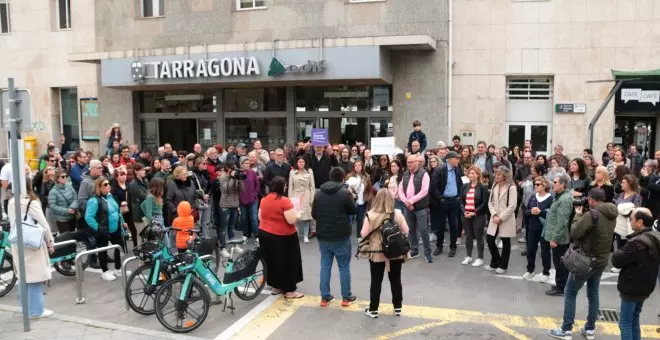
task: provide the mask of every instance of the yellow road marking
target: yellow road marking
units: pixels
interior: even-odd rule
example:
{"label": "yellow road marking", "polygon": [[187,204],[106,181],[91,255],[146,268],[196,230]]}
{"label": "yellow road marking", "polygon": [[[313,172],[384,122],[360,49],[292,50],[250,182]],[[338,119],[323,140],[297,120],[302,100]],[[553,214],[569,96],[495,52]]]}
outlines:
{"label": "yellow road marking", "polygon": [[420,325],[408,328],[376,337],[375,339],[380,340],[388,340],[393,338],[402,336],[415,333],[431,328],[439,327],[450,323],[445,321],[443,322],[434,322]]}
{"label": "yellow road marking", "polygon": [[514,338],[518,340],[531,340],[530,338],[506,326],[499,322],[494,321],[490,323],[491,325],[510,335]]}
{"label": "yellow road marking", "polygon": [[[487,313],[475,311],[440,308],[432,307],[403,305],[403,317],[418,318],[432,321],[470,323],[489,325],[504,327],[508,329],[515,328],[538,329],[547,330],[556,328],[562,324],[562,320],[557,318],[532,316],[524,316],[500,313]],[[244,334],[252,336],[243,339],[265,339],[271,334],[289,318],[301,307],[319,308],[320,297],[306,296],[302,298],[288,301],[282,299],[278,300],[245,328],[238,333],[236,338],[241,340],[239,336]],[[615,323],[598,321],[596,330],[599,334],[616,336],[620,335],[618,325]],[[333,301],[328,308],[338,310],[362,313],[368,305],[368,301],[359,302],[347,307],[340,307],[340,301]],[[641,325],[641,336],[650,339],[660,339],[659,325]],[[392,305],[384,303],[379,310],[379,315],[393,315]],[[583,325],[584,321],[576,320],[575,325]]]}

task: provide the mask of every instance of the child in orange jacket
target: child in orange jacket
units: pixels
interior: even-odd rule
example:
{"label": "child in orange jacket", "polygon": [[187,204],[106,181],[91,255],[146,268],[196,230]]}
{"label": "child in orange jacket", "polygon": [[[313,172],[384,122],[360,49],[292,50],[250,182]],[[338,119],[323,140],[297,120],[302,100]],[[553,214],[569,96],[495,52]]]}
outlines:
{"label": "child in orange jacket", "polygon": [[177,207],[177,213],[178,217],[175,218],[172,225],[173,228],[179,229],[182,231],[176,230],[176,247],[180,253],[182,252],[186,252],[188,245],[189,240],[194,240],[195,236],[191,231],[194,227],[194,218],[192,214],[192,209],[190,203],[186,201],[181,201]]}

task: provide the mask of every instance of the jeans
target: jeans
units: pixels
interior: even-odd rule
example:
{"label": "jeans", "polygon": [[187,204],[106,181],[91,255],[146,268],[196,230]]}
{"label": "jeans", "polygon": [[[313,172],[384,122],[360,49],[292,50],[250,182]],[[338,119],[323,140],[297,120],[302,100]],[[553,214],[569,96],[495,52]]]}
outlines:
{"label": "jeans", "polygon": [[298,234],[299,238],[302,234],[303,237],[308,237],[309,235],[309,231],[311,224],[311,220],[306,220],[302,221],[298,221],[296,224]]}
{"label": "jeans", "polygon": [[258,228],[259,224],[258,217],[258,211],[259,203],[260,202],[256,201],[252,204],[248,205],[240,205],[241,217],[241,224],[243,231],[244,236],[249,238],[252,234],[253,235],[258,238]]}
{"label": "jeans", "polygon": [[555,283],[558,290],[563,291],[567,283],[567,279],[569,275],[569,272],[565,266],[561,258],[566,252],[570,244],[558,244],[556,248],[551,248],[553,262],[556,272]]}
{"label": "jeans", "polygon": [[[386,269],[386,262],[374,262],[370,261],[371,284],[370,285],[370,300],[369,311],[378,311],[382,286],[382,283]],[[393,307],[396,308],[402,308],[402,297],[401,271],[403,260],[390,260],[390,271],[387,273],[390,283]]]}
{"label": "jeans", "polygon": [[584,327],[587,330],[594,330],[599,308],[599,286],[604,267],[594,268],[589,275],[586,280],[583,280],[575,278],[572,273],[569,273],[564,292],[564,308],[562,330],[567,331],[572,330],[575,318],[576,302],[576,298],[579,291],[586,282],[587,284],[587,296],[589,303],[588,314],[586,323]]}
{"label": "jeans", "polygon": [[[44,311],[44,292],[45,284],[42,282],[38,282],[36,283],[27,283],[27,300],[28,312],[29,316],[33,317],[42,315]],[[19,293],[18,297],[20,303],[21,299],[21,293],[19,288]]]}
{"label": "jeans", "polygon": [[234,227],[236,223],[237,219],[237,208],[222,208],[220,214],[220,225],[218,231],[218,237],[222,249],[226,248],[226,236],[231,240],[234,236]]}
{"label": "jeans", "polygon": [[431,247],[428,229],[427,214],[427,209],[422,209],[411,211],[406,208],[405,215],[406,221],[409,227],[409,237],[411,249],[411,253],[415,254],[419,253],[418,249],[419,245],[417,233],[418,229],[421,236],[424,249],[424,256],[431,256]]}
{"label": "jeans", "polygon": [[622,340],[641,340],[640,315],[644,302],[631,301],[621,300],[620,317],[619,326]]}
{"label": "jeans", "polygon": [[484,253],[484,237],[485,219],[485,215],[478,215],[469,219],[462,217],[464,229],[466,234],[465,243],[468,257],[472,257],[473,249],[473,242],[476,238],[477,242],[477,250],[479,259],[483,259]]}
{"label": "jeans", "polygon": [[437,240],[436,241],[436,248],[442,249],[444,237],[445,224],[447,220],[449,224],[450,242],[450,249],[453,250],[457,249],[456,241],[459,236],[458,220],[460,211],[459,201],[457,197],[446,198],[438,205],[434,205],[434,209],[438,210],[436,220],[432,220],[432,224],[437,224],[436,231]]}
{"label": "jeans", "polygon": [[360,234],[363,224],[366,212],[366,204],[361,204],[363,205],[357,205],[356,224],[356,237],[359,238],[361,237]]}
{"label": "jeans", "polygon": [[541,256],[543,271],[543,275],[549,275],[549,271],[551,268],[551,253],[549,243],[541,238],[542,231],[542,227],[528,227],[526,236],[527,260],[527,272],[532,273],[535,271],[535,264],[537,251],[540,243],[541,247]]}
{"label": "jeans", "polygon": [[403,213],[404,215],[406,210],[407,210],[404,203],[397,199],[395,199],[395,209],[399,209],[403,216]]}
{"label": "jeans", "polygon": [[330,282],[333,262],[336,257],[339,271],[342,297],[346,298],[351,296],[351,276],[350,271],[351,249],[351,239],[347,238],[342,241],[325,241],[319,240],[320,260],[320,291],[323,298],[331,295],[330,288]]}
{"label": "jeans", "polygon": [[204,209],[198,209],[199,218],[202,231],[202,235],[205,237],[209,237],[209,229],[211,222],[211,210],[210,206],[206,206],[208,207]]}

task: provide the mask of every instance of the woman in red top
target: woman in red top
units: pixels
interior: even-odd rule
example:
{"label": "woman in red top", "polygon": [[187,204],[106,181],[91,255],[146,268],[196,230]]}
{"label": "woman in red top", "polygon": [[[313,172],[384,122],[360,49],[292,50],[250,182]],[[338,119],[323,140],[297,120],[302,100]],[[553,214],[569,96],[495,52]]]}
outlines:
{"label": "woman in red top", "polygon": [[298,213],[289,199],[283,195],[287,190],[285,178],[278,176],[271,181],[270,193],[261,200],[259,210],[259,243],[267,268],[267,282],[272,288],[273,295],[284,293],[285,298],[291,299],[300,298],[305,294],[296,291],[298,283],[303,281],[302,261],[299,242],[295,225],[298,218]]}
{"label": "woman in red top", "polygon": [[[484,239],[483,235],[486,224],[486,212],[489,210],[487,205],[489,194],[487,185],[482,184],[482,173],[478,166],[473,165],[468,168],[467,176],[470,181],[469,185],[464,185],[462,190],[460,203],[462,215],[462,222],[466,235],[465,243],[467,252],[466,256],[462,263],[464,265],[472,263],[472,267],[478,267],[483,264],[484,244]],[[477,240],[477,249],[478,255],[477,259],[472,262],[473,240]]]}

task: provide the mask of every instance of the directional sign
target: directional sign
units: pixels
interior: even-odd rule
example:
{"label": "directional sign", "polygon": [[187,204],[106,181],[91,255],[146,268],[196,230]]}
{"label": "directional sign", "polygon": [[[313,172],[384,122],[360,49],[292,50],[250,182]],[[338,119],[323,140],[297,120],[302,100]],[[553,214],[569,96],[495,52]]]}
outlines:
{"label": "directional sign", "polygon": [[586,111],[586,104],[555,104],[555,112],[558,113],[585,113]]}
{"label": "directional sign", "polygon": [[[19,115],[22,120],[20,127],[22,132],[28,132],[32,131],[31,110],[30,94],[28,90],[16,90],[16,94],[19,101],[17,107]],[[0,120],[4,130],[9,130],[9,120],[10,114],[9,107],[9,92],[3,89],[0,93],[0,109],[2,113],[0,116]]]}

